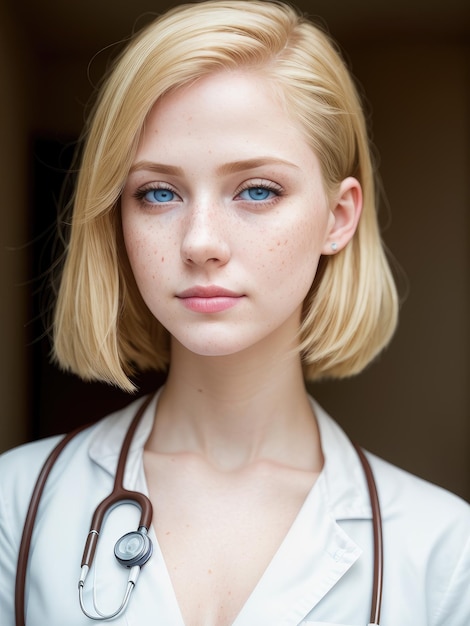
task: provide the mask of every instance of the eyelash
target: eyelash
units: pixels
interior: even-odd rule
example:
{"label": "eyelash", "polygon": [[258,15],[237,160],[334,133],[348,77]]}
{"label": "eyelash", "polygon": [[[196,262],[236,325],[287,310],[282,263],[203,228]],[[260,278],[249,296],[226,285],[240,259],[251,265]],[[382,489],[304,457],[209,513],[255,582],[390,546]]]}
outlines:
{"label": "eyelash", "polygon": [[258,204],[269,204],[275,202],[284,195],[284,191],[282,187],[274,182],[263,180],[250,180],[243,183],[236,193],[235,198],[239,197],[244,191],[251,189],[261,189],[266,190],[275,194],[274,197],[264,200],[252,201]]}
{"label": "eyelash", "polygon": [[[234,195],[235,200],[245,191],[251,189],[262,189],[273,193],[274,197],[269,198],[265,200],[252,200],[253,204],[271,204],[275,202],[284,195],[284,190],[280,185],[270,181],[262,180],[251,180],[243,183],[237,190]],[[155,206],[156,203],[149,202],[144,198],[149,192],[161,190],[168,190],[180,199],[180,197],[169,183],[159,182],[161,183],[153,183],[140,187],[132,194],[135,199],[141,203],[150,206]],[[249,200],[239,199],[238,201],[250,202]]]}
{"label": "eyelash", "polygon": [[161,182],[163,183],[145,185],[139,188],[132,194],[135,199],[145,204],[152,205],[154,204],[149,202],[145,201],[145,196],[150,192],[154,191],[165,190],[169,191],[179,197],[175,190],[173,189],[171,185]]}

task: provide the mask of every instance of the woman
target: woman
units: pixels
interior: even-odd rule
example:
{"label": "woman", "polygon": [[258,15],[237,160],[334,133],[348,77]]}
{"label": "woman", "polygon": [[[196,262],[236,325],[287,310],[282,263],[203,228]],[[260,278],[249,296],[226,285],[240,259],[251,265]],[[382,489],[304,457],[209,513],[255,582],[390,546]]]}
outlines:
{"label": "woman", "polygon": [[[27,625],[81,625],[119,612],[115,624],[221,626],[379,623],[378,611],[370,610],[374,555],[371,497],[359,455],[342,431],[306,393],[303,378],[344,377],[359,372],[388,343],[396,324],[397,296],[380,241],[376,217],[373,172],[361,106],[349,75],[328,37],[286,5],[267,2],[217,1],[176,8],[149,26],[131,42],[106,81],[88,128],[75,198],[71,237],[56,310],[53,344],[57,361],[83,378],[104,380],[130,391],[133,368],[168,368],[167,381],[162,391],[143,405],[141,399],[74,437],[52,467],[35,521],[25,589]],[[469,507],[458,499],[368,454],[382,506],[384,550],[382,625],[462,625],[470,623]],[[57,439],[27,445],[4,456],[1,463],[0,547],[2,624],[14,624],[14,578],[23,522],[37,474]],[[151,529],[133,504],[121,504],[106,516],[93,562],[99,527],[91,532],[82,569],[78,567],[95,507],[111,492],[122,443],[137,410],[143,406],[125,465],[124,488],[149,495],[154,511]],[[130,571],[131,600],[119,611],[128,578],[113,552],[128,566],[136,544],[144,546]],[[120,536],[139,527],[141,532],[121,541]]]}

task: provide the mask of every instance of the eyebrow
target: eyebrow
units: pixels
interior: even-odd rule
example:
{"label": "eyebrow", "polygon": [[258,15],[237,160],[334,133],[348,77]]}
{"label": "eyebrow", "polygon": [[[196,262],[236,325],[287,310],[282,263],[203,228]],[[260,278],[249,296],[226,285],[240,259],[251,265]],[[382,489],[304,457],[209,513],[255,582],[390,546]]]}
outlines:
{"label": "eyebrow", "polygon": [[216,169],[218,174],[229,174],[257,168],[268,165],[279,165],[288,166],[293,168],[300,169],[297,165],[288,161],[274,157],[261,157],[250,159],[237,161],[225,164]]}
{"label": "eyebrow", "polygon": [[[231,162],[224,164],[217,168],[216,173],[219,175],[225,175],[244,171],[268,165],[279,165],[288,166],[297,169],[301,169],[296,165],[288,161],[274,157],[260,157],[256,158]],[[139,161],[132,165],[129,173],[140,171],[149,171],[172,176],[183,176],[184,172],[181,167],[149,161]]]}
{"label": "eyebrow", "polygon": [[157,163],[149,161],[139,161],[132,165],[130,169],[129,173],[132,173],[136,171],[147,171],[158,172],[158,173],[176,176],[183,176],[183,169],[179,167],[171,165]]}

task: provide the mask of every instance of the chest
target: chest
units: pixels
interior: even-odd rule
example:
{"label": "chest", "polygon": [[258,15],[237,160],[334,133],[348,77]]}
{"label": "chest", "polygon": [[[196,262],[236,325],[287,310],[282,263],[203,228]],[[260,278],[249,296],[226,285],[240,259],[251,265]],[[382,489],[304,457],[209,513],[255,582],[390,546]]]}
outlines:
{"label": "chest", "polygon": [[248,473],[223,474],[212,471],[194,458],[179,459],[180,463],[167,458],[151,457],[145,464],[149,493],[155,512],[153,524],[185,626],[224,626],[232,624],[256,586],[282,543],[299,512],[316,478],[313,473],[261,466]]}

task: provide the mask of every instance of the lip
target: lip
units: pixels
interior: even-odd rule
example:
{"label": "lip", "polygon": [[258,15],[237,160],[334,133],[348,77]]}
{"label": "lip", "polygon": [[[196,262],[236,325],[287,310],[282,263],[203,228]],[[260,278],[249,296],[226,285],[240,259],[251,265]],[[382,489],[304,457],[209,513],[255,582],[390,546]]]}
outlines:
{"label": "lip", "polygon": [[181,300],[183,305],[191,311],[201,313],[216,313],[224,311],[234,306],[244,297],[243,295],[216,285],[209,286],[194,286],[179,293],[175,296]]}
{"label": "lip", "polygon": [[208,286],[195,286],[177,294],[177,297],[182,299],[187,298],[205,298],[228,297],[240,297],[240,294],[224,288],[214,285]]}

